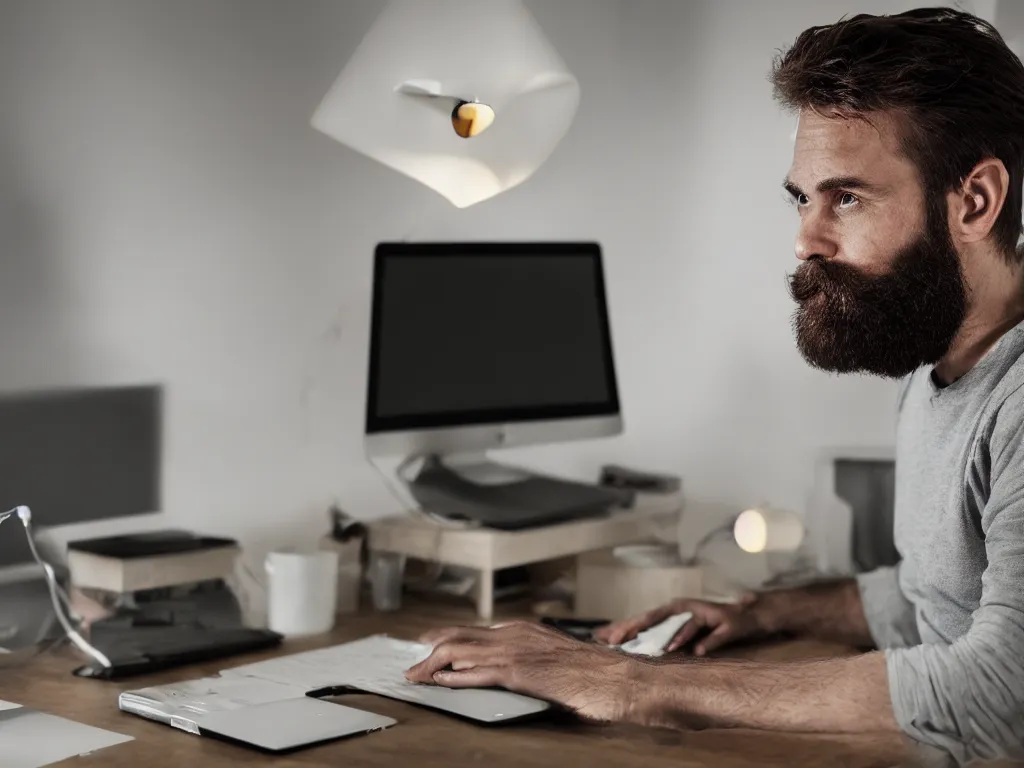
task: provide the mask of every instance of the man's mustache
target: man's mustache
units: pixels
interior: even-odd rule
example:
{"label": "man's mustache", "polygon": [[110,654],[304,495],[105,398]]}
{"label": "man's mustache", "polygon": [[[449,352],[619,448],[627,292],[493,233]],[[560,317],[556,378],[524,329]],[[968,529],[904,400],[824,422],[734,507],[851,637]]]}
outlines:
{"label": "man's mustache", "polygon": [[872,282],[855,268],[848,265],[829,261],[819,258],[813,258],[800,265],[789,277],[789,292],[795,302],[802,304],[823,293],[827,296],[848,295],[858,295]]}

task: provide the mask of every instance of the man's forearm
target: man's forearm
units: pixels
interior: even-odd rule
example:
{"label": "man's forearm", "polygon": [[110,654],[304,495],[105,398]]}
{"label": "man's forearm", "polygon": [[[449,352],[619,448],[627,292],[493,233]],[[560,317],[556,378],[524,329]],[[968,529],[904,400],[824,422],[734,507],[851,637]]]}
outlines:
{"label": "man's forearm", "polygon": [[873,642],[862,603],[858,586],[854,578],[817,584],[802,588],[766,592],[759,595],[751,609],[757,615],[758,623],[767,633],[788,632],[865,647],[873,647]]}
{"label": "man's forearm", "polygon": [[898,725],[893,714],[887,679],[885,658],[882,653],[870,653],[843,659],[781,663],[680,659],[642,663],[637,667],[636,678],[628,682],[626,719],[641,725],[686,728],[733,727],[810,732],[850,732],[897,731]]}

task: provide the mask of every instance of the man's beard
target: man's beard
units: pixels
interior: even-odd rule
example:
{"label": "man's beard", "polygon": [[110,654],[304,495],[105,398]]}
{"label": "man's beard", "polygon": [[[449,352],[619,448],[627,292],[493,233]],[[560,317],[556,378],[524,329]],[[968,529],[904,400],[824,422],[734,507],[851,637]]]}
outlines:
{"label": "man's beard", "polygon": [[924,365],[936,363],[946,354],[966,315],[967,297],[958,256],[938,205],[930,205],[924,234],[897,253],[888,275],[870,276],[850,266],[815,257],[801,265],[789,278],[789,291],[798,306],[792,319],[799,349],[809,364],[820,369],[840,373],[861,372],[899,379]]}

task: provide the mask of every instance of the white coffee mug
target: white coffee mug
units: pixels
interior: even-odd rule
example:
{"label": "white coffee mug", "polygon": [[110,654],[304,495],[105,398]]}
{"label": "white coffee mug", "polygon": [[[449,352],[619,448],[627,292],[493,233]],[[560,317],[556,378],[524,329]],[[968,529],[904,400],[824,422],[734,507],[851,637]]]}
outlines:
{"label": "white coffee mug", "polygon": [[268,583],[268,625],[271,630],[289,637],[326,633],[334,626],[337,596],[338,568],[338,553],[331,551],[300,552],[291,550],[278,550],[268,553],[265,565]]}

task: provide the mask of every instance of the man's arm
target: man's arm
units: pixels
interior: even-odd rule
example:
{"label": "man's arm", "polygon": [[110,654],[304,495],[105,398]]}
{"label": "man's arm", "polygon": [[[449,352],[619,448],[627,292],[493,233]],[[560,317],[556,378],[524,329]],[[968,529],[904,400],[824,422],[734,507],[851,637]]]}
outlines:
{"label": "man's arm", "polygon": [[[768,665],[728,663],[646,665],[637,672],[641,690],[649,684],[648,694],[631,698],[631,713],[640,722],[683,723],[688,715],[702,722],[783,729],[837,730],[898,724],[901,730],[921,742],[947,750],[962,764],[974,759],[1024,759],[1024,574],[1024,408],[1024,386],[1002,406],[992,428],[985,464],[991,467],[991,476],[976,478],[987,498],[980,521],[987,559],[979,608],[973,613],[971,630],[951,644],[889,643],[907,645],[853,659],[803,664]],[[880,585],[864,579],[859,584],[870,615],[880,604],[886,620],[868,623],[876,639],[890,631],[899,634],[901,617],[906,616],[894,571],[879,574]],[[667,685],[654,682],[663,673]]]}
{"label": "man's arm", "polygon": [[643,659],[581,642],[549,628],[516,622],[492,628],[455,627],[428,634],[422,640],[435,646],[432,655],[405,673],[409,680],[455,688],[500,687],[558,703],[587,719],[676,727],[744,727],[798,731],[853,732],[896,731],[883,654],[873,653],[844,659],[783,663],[763,663],[668,656],[657,659]]}
{"label": "man's arm", "polygon": [[816,584],[801,588],[766,592],[760,594],[749,610],[753,611],[758,625],[768,634],[787,632],[869,648],[874,645],[857,581],[852,578],[836,581]]}
{"label": "man's arm", "polygon": [[806,732],[856,732],[895,731],[899,729],[890,701],[884,654],[869,653],[844,659],[780,663],[766,663],[735,661],[701,661],[689,659],[640,663],[625,690],[629,704],[624,719],[643,725],[683,728],[734,727]]}
{"label": "man's arm", "polygon": [[[737,604],[724,604],[691,599],[680,599],[632,618],[603,627],[595,633],[596,640],[613,645],[618,645],[675,614],[689,612],[693,616],[680,630],[666,650],[673,651],[691,647],[694,654],[702,656],[728,643],[786,632],[811,636],[867,648],[876,643],[862,600],[863,589],[857,580],[845,579],[795,589],[779,590],[744,596]],[[901,611],[906,608],[913,623],[913,611],[902,597],[894,576],[869,574],[873,581],[881,583],[874,593],[885,592],[878,604],[886,607],[873,610],[885,619],[882,624],[892,623],[893,604]]]}
{"label": "man's arm", "polygon": [[926,644],[886,651],[886,660],[894,712],[903,730],[915,739],[950,751],[961,763],[974,759],[1010,758],[1024,761],[1024,585],[1024,432],[1024,386],[1002,404],[994,422],[987,450],[978,463],[984,469],[970,478],[988,498],[979,518],[984,537],[987,565],[982,577],[980,606],[973,614],[970,630],[951,644]]}

